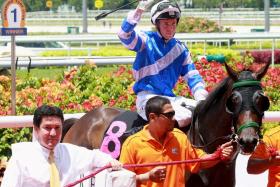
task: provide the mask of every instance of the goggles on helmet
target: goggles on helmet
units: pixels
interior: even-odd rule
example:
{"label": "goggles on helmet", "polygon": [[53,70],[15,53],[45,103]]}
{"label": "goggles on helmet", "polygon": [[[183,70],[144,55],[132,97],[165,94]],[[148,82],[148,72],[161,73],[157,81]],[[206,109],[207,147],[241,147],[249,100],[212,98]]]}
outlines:
{"label": "goggles on helmet", "polygon": [[176,3],[174,3],[167,1],[162,1],[153,6],[151,10],[151,14],[152,16],[151,21],[154,25],[156,22],[156,20],[161,19],[170,19],[174,18],[179,20],[179,19],[181,15],[181,11],[179,7]]}

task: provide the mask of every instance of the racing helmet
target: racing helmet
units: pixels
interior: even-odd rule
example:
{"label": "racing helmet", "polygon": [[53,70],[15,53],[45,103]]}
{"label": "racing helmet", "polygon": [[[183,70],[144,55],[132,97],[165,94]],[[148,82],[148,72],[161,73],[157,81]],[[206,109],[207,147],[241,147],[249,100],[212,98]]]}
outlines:
{"label": "racing helmet", "polygon": [[162,19],[168,19],[177,18],[177,24],[181,16],[181,11],[177,3],[170,2],[169,0],[164,0],[154,5],[151,10],[151,22],[155,25],[157,20]]}

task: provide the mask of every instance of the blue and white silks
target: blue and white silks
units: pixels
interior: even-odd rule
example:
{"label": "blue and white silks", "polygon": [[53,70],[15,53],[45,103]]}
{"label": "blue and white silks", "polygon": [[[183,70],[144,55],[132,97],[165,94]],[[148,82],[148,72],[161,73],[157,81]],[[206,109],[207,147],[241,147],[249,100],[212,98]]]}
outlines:
{"label": "blue and white silks", "polygon": [[128,17],[124,20],[118,35],[121,41],[125,47],[138,53],[137,54],[133,67],[133,74],[136,82],[133,88],[136,94],[142,91],[147,91],[154,94],[174,97],[175,95],[172,91],[179,77],[182,76],[187,83],[193,95],[199,89],[204,89],[205,85],[203,80],[199,73],[196,69],[191,57],[190,53],[187,47],[175,38],[171,38],[167,43],[158,32],[149,31],[145,32],[136,32],[134,29],[140,19],[141,15],[136,15],[135,11],[129,13]]}

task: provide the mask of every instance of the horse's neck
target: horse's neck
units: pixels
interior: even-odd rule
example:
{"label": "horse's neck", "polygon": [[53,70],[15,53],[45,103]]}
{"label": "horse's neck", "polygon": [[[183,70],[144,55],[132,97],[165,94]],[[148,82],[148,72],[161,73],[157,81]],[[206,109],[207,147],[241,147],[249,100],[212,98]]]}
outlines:
{"label": "horse's neck", "polygon": [[[232,125],[233,123],[231,115],[227,113],[225,107],[228,96],[231,94],[231,87],[232,83],[230,80],[226,80],[210,97],[209,99],[201,103],[195,111],[194,114],[190,130],[188,133],[190,141],[195,145],[200,146],[204,146],[216,140],[217,138],[226,136],[231,134]],[[209,150],[216,149],[216,145],[223,141],[218,142],[213,144],[213,146],[209,146]]]}

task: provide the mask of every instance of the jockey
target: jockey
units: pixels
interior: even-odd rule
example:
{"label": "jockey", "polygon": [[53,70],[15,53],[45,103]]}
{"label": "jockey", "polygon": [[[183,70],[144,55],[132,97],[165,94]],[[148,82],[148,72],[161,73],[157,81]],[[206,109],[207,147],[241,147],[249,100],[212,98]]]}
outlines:
{"label": "jockey", "polygon": [[[187,106],[191,106],[193,108],[197,103],[197,101],[204,100],[209,93],[205,90],[205,84],[201,76],[192,61],[190,52],[186,46],[175,38],[174,37],[177,25],[181,16],[181,11],[178,5],[167,0],[161,1],[153,6],[151,10],[151,23],[156,26],[156,31],[137,32],[135,29],[141,18],[142,13],[153,3],[153,0],[146,0],[144,1],[140,1],[136,9],[128,13],[127,17],[123,22],[120,30],[118,36],[125,47],[138,53],[137,54],[133,67],[133,75],[135,79],[135,83],[133,89],[137,96],[136,105],[137,111],[142,118],[146,120],[145,111],[146,102],[152,97],[158,95],[163,96],[169,99],[176,113],[175,118],[178,122],[179,127],[184,127],[190,124],[191,120],[192,112]],[[180,76],[182,76],[190,88],[195,100],[186,98],[181,96],[176,96],[172,91]]]}

